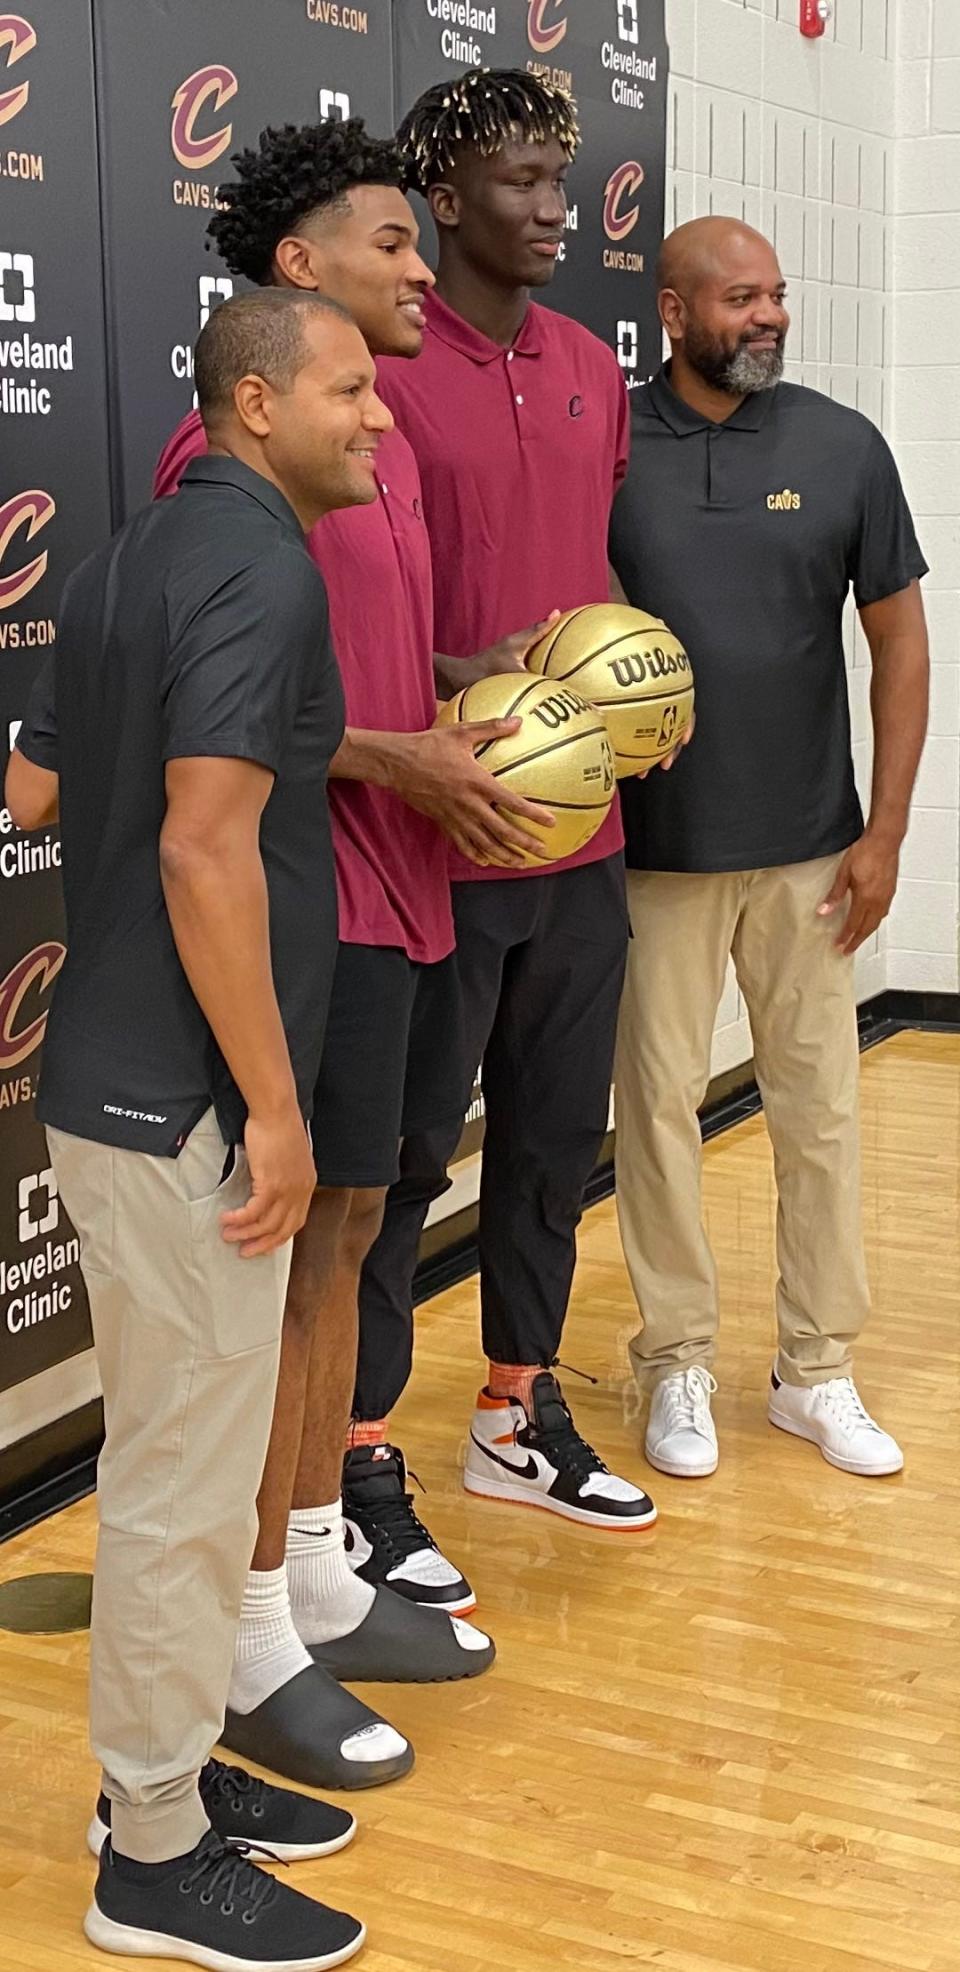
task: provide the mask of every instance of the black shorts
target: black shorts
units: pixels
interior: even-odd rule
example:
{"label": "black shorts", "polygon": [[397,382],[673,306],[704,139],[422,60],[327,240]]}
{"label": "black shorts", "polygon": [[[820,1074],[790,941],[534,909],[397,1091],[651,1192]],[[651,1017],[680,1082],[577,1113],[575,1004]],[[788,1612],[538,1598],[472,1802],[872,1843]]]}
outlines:
{"label": "black shorts", "polygon": [[454,956],[432,964],[415,963],[402,950],[340,943],[311,1124],[318,1183],[329,1188],[377,1188],[390,1186],[399,1176],[399,1146],[404,1135],[433,1128],[464,1114],[469,1098],[469,1072],[466,1068],[460,991]]}

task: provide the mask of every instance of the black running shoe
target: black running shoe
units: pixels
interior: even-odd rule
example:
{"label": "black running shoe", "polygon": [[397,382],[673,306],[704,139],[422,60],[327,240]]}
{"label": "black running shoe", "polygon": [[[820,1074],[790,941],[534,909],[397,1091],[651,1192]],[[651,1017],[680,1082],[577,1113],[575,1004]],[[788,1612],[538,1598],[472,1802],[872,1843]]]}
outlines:
{"label": "black running shoe", "polygon": [[476,1598],[469,1584],[441,1552],[414,1510],[413,1497],[406,1489],[406,1466],[400,1449],[387,1445],[357,1447],[346,1453],[343,1474],[346,1556],[353,1571],[374,1587],[385,1586],[409,1601],[442,1610],[449,1615],[464,1615],[476,1608]]}
{"label": "black running shoe", "polygon": [[500,1500],[535,1505],[583,1524],[635,1531],[652,1525],[657,1516],[653,1503],[639,1487],[614,1475],[577,1430],[555,1376],[544,1370],[533,1381],[531,1413],[517,1397],[495,1398],[485,1389],[480,1392],[471,1427],[463,1483],[469,1492]]}
{"label": "black running shoe", "polygon": [[174,1958],[221,1972],[323,1972],[352,1958],[364,1942],[365,1928],[358,1920],[315,1901],[277,1881],[253,1865],[242,1850],[226,1845],[210,1830],[189,1855],[148,1869],[114,1856],[109,1838],[103,1846],[93,1900],[83,1923],[88,1940],[102,1950],[134,1956]]}
{"label": "black running shoe", "polygon": [[[356,1834],[356,1818],[344,1810],[294,1791],[275,1786],[242,1769],[211,1759],[200,1774],[199,1792],[214,1832],[226,1843],[265,1848],[277,1859],[289,1862],[323,1857],[344,1848]],[[87,1833],[88,1846],[98,1857],[111,1829],[111,1802],[102,1791]]]}

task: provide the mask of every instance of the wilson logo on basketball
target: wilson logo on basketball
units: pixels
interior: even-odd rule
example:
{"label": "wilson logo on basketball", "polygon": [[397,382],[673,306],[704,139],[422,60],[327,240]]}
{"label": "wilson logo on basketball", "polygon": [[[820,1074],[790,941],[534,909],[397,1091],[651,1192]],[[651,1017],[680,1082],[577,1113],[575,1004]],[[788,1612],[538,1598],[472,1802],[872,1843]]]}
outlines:
{"label": "wilson logo on basketball", "polygon": [[38,1048],[43,1039],[47,1018],[47,1009],[42,1010],[24,1019],[25,1003],[48,990],[62,967],[66,949],[61,943],[50,941],[35,947],[17,962],[0,985],[0,1072],[16,1067]]}
{"label": "wilson logo on basketball", "polygon": [[4,557],[19,529],[26,527],[26,540],[30,542],[56,513],[55,502],[48,493],[35,489],[18,494],[0,506],[0,610],[10,608],[20,602],[42,580],[47,568],[48,557],[45,550],[28,562],[6,574],[3,570]]}
{"label": "wilson logo on basketball", "polygon": [[584,700],[573,691],[563,690],[544,699],[539,703],[532,706],[533,716],[542,724],[553,730],[568,722],[572,716],[578,716],[589,708]]}
{"label": "wilson logo on basketball", "polygon": [[222,65],[209,65],[196,71],[179,86],[172,100],[173,117],[171,132],[171,143],[176,158],[184,168],[195,171],[209,168],[223,155],[232,141],[232,121],[206,136],[197,134],[197,125],[206,113],[217,116],[238,91],[238,79],[232,70]]}
{"label": "wilson logo on basketball", "polygon": [[[14,14],[0,13],[0,56],[3,67],[9,70],[37,45],[37,36],[33,27],[24,17]],[[25,107],[29,97],[30,84],[28,79],[14,87],[0,91],[0,126],[10,121]]]}
{"label": "wilson logo on basketball", "polygon": [[538,54],[545,55],[553,51],[565,37],[568,24],[566,17],[556,18],[558,11],[562,13],[566,5],[566,0],[528,0],[527,21],[527,33],[531,48]]}
{"label": "wilson logo on basketball", "polygon": [[679,646],[673,651],[656,646],[644,656],[634,652],[608,661],[608,669],[618,685],[625,690],[633,684],[640,685],[647,680],[687,674],[691,668],[686,654]]}
{"label": "wilson logo on basketball", "polygon": [[644,182],[644,169],[636,160],[625,162],[615,169],[608,180],[605,189],[603,212],[604,229],[609,239],[616,242],[624,240],[637,224],[640,210],[639,194]]}

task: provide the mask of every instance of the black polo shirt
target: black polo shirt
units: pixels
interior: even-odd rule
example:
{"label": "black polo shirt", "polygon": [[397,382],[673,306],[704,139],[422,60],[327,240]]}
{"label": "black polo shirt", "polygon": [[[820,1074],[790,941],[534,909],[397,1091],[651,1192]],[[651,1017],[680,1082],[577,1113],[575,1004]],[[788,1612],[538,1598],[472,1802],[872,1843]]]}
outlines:
{"label": "black polo shirt", "polygon": [[180,964],[162,891],[158,851],[165,806],[164,763],[172,758],[217,756],[256,760],[276,776],[259,830],[269,901],[273,974],[301,1102],[307,1113],[317,1077],[337,936],[335,885],[325,784],[328,763],[343,734],[343,700],[329,633],[325,590],[291,506],[265,478],[231,458],[216,456],[191,463],[179,497],[150,505],[72,575],[63,596],[54,664],[38,685],[17,743],[28,759],[59,772],[68,950],[48,1019],[37,1114],[59,1129],[124,1148],[172,1156],[213,1101],[226,1143],[242,1137],[245,1107]]}
{"label": "black polo shirt", "polygon": [[670,773],[620,782],[630,868],[706,872],[761,868],[812,860],[849,847],[864,825],[854,779],[841,617],[850,586],[860,607],[895,593],[926,572],[894,460],[881,434],[865,417],[812,390],[788,384],[749,396],[725,423],[713,424],[678,398],[669,385],[669,366],[633,396],[631,462],[611,523],[611,559],[631,603],[663,618],[686,645],[695,675],[697,723],[693,741]]}

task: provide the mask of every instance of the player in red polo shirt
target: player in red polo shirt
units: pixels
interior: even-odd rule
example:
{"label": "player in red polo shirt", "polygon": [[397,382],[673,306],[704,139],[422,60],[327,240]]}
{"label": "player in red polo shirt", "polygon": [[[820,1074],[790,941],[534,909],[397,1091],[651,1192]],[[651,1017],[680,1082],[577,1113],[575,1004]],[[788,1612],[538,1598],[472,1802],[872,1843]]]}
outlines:
{"label": "player in red polo shirt", "polygon": [[[625,387],[613,353],[582,326],[529,300],[554,274],[566,213],[564,180],[579,137],[569,97],[520,71],[475,71],[426,93],[406,118],[399,135],[414,187],[428,197],[440,240],[436,292],[425,298],[426,336],[417,364],[382,363],[377,384],[417,457],[433,554],[436,641],[456,661],[495,641],[513,624],[608,598],[607,527],[612,498],[626,468],[628,415]],[[452,858],[457,968],[463,990],[469,1066],[482,1065],[486,1118],[479,1226],[482,1326],[489,1371],[472,1420],[464,1479],[470,1492],[533,1504],[591,1526],[638,1528],[651,1524],[656,1510],[640,1487],[614,1476],[577,1431],[553,1373],[567,1307],[583,1191],[606,1132],[616,1024],[628,937],[619,804],[587,848],[560,865],[505,873]],[[408,1133],[383,1227],[361,1277],[361,1339],[354,1442],[343,1487],[349,1537],[375,1572],[377,1557],[424,1539],[422,1526],[403,1526],[402,1461],[389,1450],[387,1417],[410,1373],[412,1277],[427,1207],[443,1191],[460,1124],[451,1119],[433,1130]],[[406,1593],[430,1591],[426,1555],[407,1570]]]}
{"label": "player in red polo shirt", "polygon": [[[472,1676],[492,1661],[493,1645],[474,1627],[415,1605],[356,1575],[347,1564],[339,1485],[356,1363],[357,1287],[360,1265],[380,1222],[386,1188],[397,1175],[401,1134],[441,1126],[457,1131],[468,1087],[443,828],[468,853],[510,859],[516,828],[492,810],[500,786],[474,761],[473,744],[491,728],[430,731],[437,713],[433,661],[431,558],[415,458],[403,436],[389,431],[369,461],[380,496],[369,506],[324,518],[308,539],[328,589],[331,625],[345,690],[349,731],[331,769],[330,791],[341,939],[312,1126],[319,1185],[309,1218],[294,1247],[275,1421],[259,1503],[260,1529],[242,1614],[223,1743],[283,1773],[319,1785],[365,1785],[404,1770],[411,1757],[401,1738],[332,1681]],[[230,271],[255,282],[320,289],[349,308],[374,354],[417,357],[423,337],[423,304],[433,278],[418,255],[416,221],[401,188],[401,157],[393,144],[372,140],[355,121],[264,132],[258,150],[244,152],[210,231]],[[175,493],[185,464],[207,444],[196,413],[189,415],[169,442],[156,470],[155,493]],[[509,668],[524,638],[477,659],[477,670]],[[512,801],[515,825],[543,811]]]}

